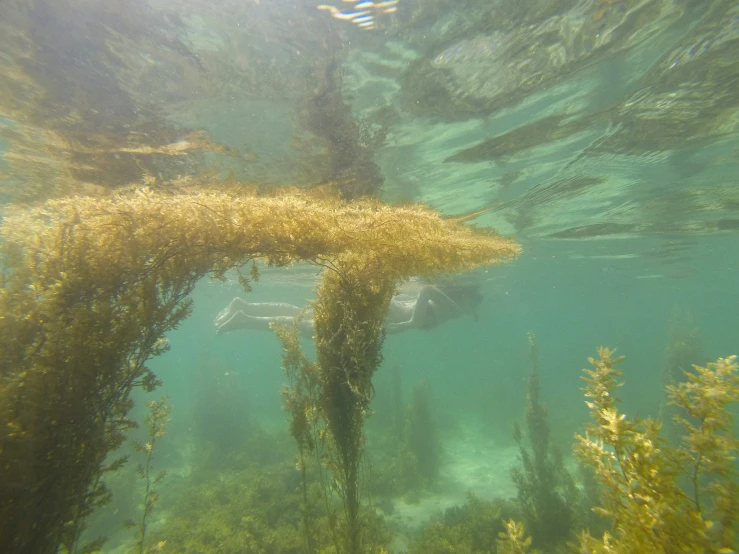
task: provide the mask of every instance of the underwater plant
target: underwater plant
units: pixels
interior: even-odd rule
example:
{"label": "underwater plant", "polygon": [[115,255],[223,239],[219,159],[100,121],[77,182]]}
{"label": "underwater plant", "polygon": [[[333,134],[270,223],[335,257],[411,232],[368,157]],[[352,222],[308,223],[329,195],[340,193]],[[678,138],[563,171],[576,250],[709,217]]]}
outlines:
{"label": "underwater plant", "polygon": [[[428,274],[432,267],[423,268],[428,259],[413,258],[414,249],[410,249],[394,260],[390,252],[379,255],[362,256],[352,253],[341,255],[325,265],[326,269],[317,291],[317,299],[314,304],[316,363],[311,370],[318,385],[317,405],[311,406],[325,423],[326,437],[325,463],[330,467],[335,489],[341,498],[343,509],[343,525],[340,552],[363,552],[363,539],[360,514],[361,498],[360,475],[364,445],[363,425],[369,409],[372,392],[372,376],[382,360],[381,350],[384,339],[384,319],[398,280],[420,273]],[[452,264],[448,253],[433,264]]]}
{"label": "underwater plant", "polygon": [[[338,493],[342,504],[341,528],[337,536],[336,547],[339,552],[363,552],[365,538],[362,533],[360,472],[363,459],[364,438],[363,431],[364,418],[368,415],[372,391],[372,376],[382,359],[381,349],[384,338],[384,318],[395,288],[396,278],[385,279],[380,260],[373,257],[365,260],[356,255],[347,254],[328,265],[318,289],[315,304],[315,325],[316,363],[306,363],[293,328],[287,341],[283,333],[278,333],[286,352],[282,358],[288,374],[300,373],[290,380],[300,384],[286,395],[286,407],[293,414],[291,431],[298,443],[299,451],[313,453],[316,442],[312,438],[319,418],[322,426],[317,432],[320,439],[322,462],[331,472],[330,490]],[[293,370],[287,360],[296,360]]]}
{"label": "underwater plant", "polygon": [[403,391],[400,365],[394,364],[391,369],[391,384],[389,406],[391,425],[392,430],[391,435],[399,441],[402,439],[404,426],[403,401]]}
{"label": "underwater plant", "polygon": [[[733,420],[730,404],[739,402],[739,374],[735,355],[686,372],[687,381],[668,387],[671,402],[682,410],[675,420],[685,429],[681,447],[669,447],[660,432],[660,423],[651,419],[630,419],[618,410],[614,396],[621,373],[615,366],[623,360],[607,348],[598,348],[599,359],[589,358],[593,368],[585,371],[587,405],[595,422],[587,425],[585,437],[578,435],[577,453],[582,462],[595,468],[597,479],[602,487],[601,504],[596,510],[611,521],[613,528],[598,540],[585,531],[580,535],[580,551],[589,553],[682,552],[728,553],[735,551],[737,521],[739,517],[739,491],[735,463],[739,442],[733,435]],[[689,484],[684,491],[679,484],[683,477]]]}
{"label": "underwater plant", "polygon": [[[442,447],[433,405],[430,385],[426,379],[413,387],[409,404],[403,407],[398,370],[396,365],[391,371],[390,400],[379,406],[373,401],[373,427],[368,434],[368,462],[371,468],[371,497],[382,499],[379,505],[384,511],[393,511],[393,498],[403,496],[408,503],[417,503],[423,493],[434,485],[439,476],[442,458]],[[386,420],[378,427],[375,414],[379,415],[384,408]]]}
{"label": "underwater plant", "polygon": [[374,382],[376,391],[372,401],[372,410],[371,425],[386,443],[393,443],[393,448],[397,448],[403,441],[405,422],[405,413],[402,371],[400,365],[396,363],[384,365],[378,380]]}
{"label": "underwater plant", "polygon": [[441,442],[438,434],[437,425],[432,412],[431,387],[428,381],[424,381],[412,389],[405,430],[407,446],[414,460],[414,474],[421,478],[423,485],[428,485],[434,482],[439,475],[441,463]]}
{"label": "underwater plant", "polygon": [[[271,325],[283,348],[282,363],[288,382],[282,389],[282,396],[285,410],[291,414],[289,432],[297,444],[298,458],[296,465],[301,475],[301,507],[302,529],[304,535],[306,552],[311,553],[316,550],[315,523],[316,518],[309,496],[308,464],[312,456],[322,457],[325,435],[317,407],[320,399],[320,382],[316,365],[306,357],[300,346],[299,339],[300,316],[290,326],[275,324]],[[317,467],[326,509],[330,518],[332,513],[323,465],[319,463]],[[332,525],[333,543],[339,542]]]}
{"label": "underwater plant", "polygon": [[[518,243],[488,231],[472,229],[421,206],[388,207],[370,199],[350,204],[335,198],[317,198],[298,191],[280,192],[270,196],[239,196],[223,192],[164,195],[146,189],[107,198],[78,197],[53,201],[9,215],[2,222],[0,293],[0,484],[0,551],[21,554],[52,554],[58,551],[90,551],[76,544],[87,515],[110,498],[103,476],[123,463],[123,458],[106,464],[107,456],[118,448],[133,423],[128,417],[133,389],[153,390],[161,383],[145,364],[168,349],[164,334],[176,328],[191,312],[190,294],[199,279],[209,274],[224,280],[225,272],[259,258],[276,267],[304,259],[326,267],[315,307],[316,342],[321,383],[321,409],[336,448],[338,480],[346,494],[350,544],[357,541],[358,461],[362,448],[361,423],[371,391],[371,377],[379,361],[385,311],[397,281],[412,276],[466,270],[507,260],[521,252]],[[253,265],[250,276],[239,276],[245,288],[259,273]]]}
{"label": "underwater plant", "polygon": [[408,554],[450,554],[454,553],[485,554],[497,552],[499,533],[505,530],[504,519],[517,515],[515,507],[503,500],[488,501],[469,493],[464,504],[447,508],[442,516],[426,526],[410,546]]}
{"label": "underwater plant", "polygon": [[663,398],[660,408],[660,418],[663,423],[663,432],[668,439],[672,441],[679,440],[681,427],[674,418],[680,411],[670,402],[669,388],[685,381],[686,376],[685,372],[703,359],[703,347],[701,334],[692,314],[688,311],[683,311],[676,309],[671,313],[668,323],[668,332],[667,343],[663,354],[662,369]]}
{"label": "underwater plant", "polygon": [[168,403],[166,394],[161,400],[148,402],[149,412],[146,420],[148,432],[146,444],[136,440],[132,445],[136,452],[144,456],[144,463],[137,464],[137,472],[144,485],[143,509],[140,522],[129,521],[125,522],[127,528],[137,527],[138,537],[136,548],[139,554],[144,554],[147,534],[147,520],[159,499],[159,492],[152,487],[163,480],[167,472],[163,470],[154,475],[153,458],[156,443],[165,435],[167,425],[171,421],[169,417],[172,407]]}
{"label": "underwater plant", "polygon": [[577,491],[573,478],[564,466],[562,453],[551,441],[546,407],[541,403],[538,371],[539,355],[534,333],[528,332],[531,366],[528,381],[525,413],[528,448],[525,444],[519,422],[514,423],[514,438],[519,447],[519,457],[523,466],[512,468],[511,475],[518,492],[517,501],[523,517],[536,545],[555,545],[567,538],[572,528],[576,503],[578,499]]}
{"label": "underwater plant", "polygon": [[[313,398],[308,398],[310,410],[303,407],[305,399],[288,406],[293,412],[293,421],[302,424],[306,410],[325,422],[325,464],[330,468],[334,484],[332,488],[341,496],[343,511],[343,525],[340,552],[363,552],[363,539],[360,514],[361,498],[360,475],[364,446],[363,423],[368,414],[373,389],[372,376],[382,360],[381,350],[384,339],[384,318],[398,281],[413,275],[428,275],[445,267],[450,271],[456,265],[453,259],[463,251],[448,250],[434,261],[427,253],[442,254],[437,248],[445,242],[444,234],[433,237],[426,235],[422,240],[434,240],[436,245],[427,251],[420,243],[408,244],[406,250],[393,252],[388,244],[374,243],[379,251],[364,255],[351,252],[338,256],[329,262],[322,262],[325,268],[314,305],[316,364],[298,364],[302,371],[309,372]],[[289,355],[299,357],[299,343],[293,339],[283,344]]]}
{"label": "underwater plant", "polygon": [[[325,492],[316,465],[306,464],[308,489],[302,490],[302,473],[296,469],[294,444],[286,429],[276,429],[271,432],[266,431],[250,434],[227,454],[229,463],[214,467],[211,457],[196,457],[188,478],[168,481],[166,495],[167,502],[166,513],[150,531],[150,545],[165,544],[161,551],[181,554],[213,554],[243,552],[290,554],[314,552],[335,553],[335,521],[320,509],[323,505]],[[389,545],[392,535],[380,517],[364,513],[366,523],[372,530],[376,544]],[[306,542],[306,531],[310,532],[310,551]],[[310,528],[304,528],[307,519]]]}
{"label": "underwater plant", "polygon": [[[154,544],[167,541],[162,551],[180,554],[211,554],[245,552],[268,552],[278,554],[293,554],[306,551],[300,527],[300,500],[296,492],[297,476],[290,454],[279,442],[262,437],[254,441],[241,451],[240,465],[214,473],[207,466],[198,468],[191,478],[167,489],[171,507],[167,512],[166,521],[150,534]],[[324,549],[330,548],[330,525],[326,517],[312,522],[316,539],[314,546]],[[312,489],[309,493],[311,502],[318,501],[318,492]],[[269,453],[269,460],[261,459],[265,452]]]}
{"label": "underwater plant", "polygon": [[531,541],[531,537],[526,537],[524,525],[518,523],[513,520],[509,520],[505,522],[505,530],[500,532],[497,544],[497,554],[535,554],[539,551],[530,549]]}

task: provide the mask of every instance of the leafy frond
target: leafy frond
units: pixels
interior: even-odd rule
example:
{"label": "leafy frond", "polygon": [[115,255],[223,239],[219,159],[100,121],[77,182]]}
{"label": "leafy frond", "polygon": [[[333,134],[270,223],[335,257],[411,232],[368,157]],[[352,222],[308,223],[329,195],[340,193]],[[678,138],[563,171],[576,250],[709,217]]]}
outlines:
{"label": "leafy frond", "polygon": [[[732,433],[732,419],[729,405],[739,399],[739,380],[736,375],[737,366],[734,355],[703,367],[695,366],[694,371],[686,374],[687,381],[668,388],[671,400],[686,413],[675,418],[686,430],[683,448],[670,448],[661,436],[661,423],[650,419],[630,419],[618,410],[613,396],[621,374],[614,365],[622,359],[614,359],[609,349],[599,349],[600,358],[590,360],[595,369],[586,370],[584,390],[594,423],[587,425],[585,437],[578,435],[577,453],[582,462],[594,468],[602,489],[602,504],[596,511],[611,520],[614,530],[598,540],[585,533],[580,537],[581,552],[731,552],[736,543],[737,487],[733,466],[738,444]],[[684,492],[678,483],[685,476],[693,489]],[[706,506],[703,497],[711,499],[711,506]]]}

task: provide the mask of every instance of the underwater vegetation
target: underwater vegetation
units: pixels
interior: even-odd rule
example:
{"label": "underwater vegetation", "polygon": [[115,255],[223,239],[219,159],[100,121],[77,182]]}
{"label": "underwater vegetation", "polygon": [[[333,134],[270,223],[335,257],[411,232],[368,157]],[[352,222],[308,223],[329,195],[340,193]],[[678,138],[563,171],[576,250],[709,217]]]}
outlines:
{"label": "underwater vegetation", "polygon": [[247,471],[231,475],[220,475],[220,479],[189,485],[185,494],[175,494],[179,504],[167,524],[157,536],[162,536],[167,542],[167,550],[184,554],[230,552],[302,552],[303,543],[300,527],[299,505],[294,499],[294,482],[288,478],[295,471],[288,465],[280,471],[271,470],[267,475],[261,475],[257,472]]}
{"label": "underwater vegetation", "polygon": [[[393,499],[402,496],[409,503],[417,503],[424,494],[435,489],[443,462],[443,447],[430,382],[424,380],[411,389],[409,402],[403,407],[397,366],[391,376],[390,399],[384,404],[373,403],[372,427],[368,441],[372,478],[369,485],[373,499],[381,499],[380,507],[389,514],[394,510]],[[384,422],[379,414],[382,409],[388,410]]]}
{"label": "underwater vegetation", "polygon": [[[165,195],[146,190],[105,198],[79,197],[54,201],[7,216],[2,224],[2,280],[0,284],[0,430],[0,551],[19,553],[50,554],[59,551],[89,551],[100,545],[77,546],[87,515],[111,499],[103,476],[126,462],[124,458],[106,462],[135,423],[128,418],[134,389],[154,390],[160,383],[146,363],[169,348],[164,337],[190,314],[190,294],[199,279],[209,274],[223,280],[226,271],[260,258],[277,267],[303,259],[325,267],[315,307],[319,408],[335,455],[335,477],[346,500],[347,540],[355,546],[359,535],[359,465],[363,446],[361,430],[371,391],[371,377],[380,360],[385,311],[398,281],[416,275],[427,276],[446,271],[460,271],[511,259],[521,251],[517,243],[488,231],[472,229],[421,206],[392,208],[370,200],[347,203],[334,198],[315,198],[295,191],[267,196],[237,196],[224,193]],[[241,274],[240,281],[245,287],[259,275],[254,265],[249,276]]]}
{"label": "underwater vegetation", "polygon": [[138,538],[135,549],[141,554],[149,550],[145,548],[147,535],[147,521],[159,499],[159,492],[153,488],[166,477],[166,471],[161,471],[155,474],[153,465],[153,461],[156,443],[165,435],[167,426],[171,420],[169,416],[173,406],[169,405],[166,396],[158,401],[152,401],[148,402],[149,414],[146,420],[148,431],[146,444],[139,441],[133,443],[134,450],[143,455],[145,461],[137,466],[137,473],[144,486],[143,509],[140,522],[128,521],[123,524],[130,528],[136,527],[138,532]]}
{"label": "underwater vegetation", "polygon": [[[562,487],[559,474],[566,471],[546,440],[548,431],[544,408],[538,401],[538,381],[529,378],[526,418],[531,451],[521,445],[522,468],[514,468],[513,477],[519,493],[514,501],[485,501],[470,495],[464,505],[448,509],[444,516],[428,525],[413,542],[409,553],[475,553],[566,552],[626,554],[696,552],[722,554],[736,552],[739,527],[739,487],[736,463],[739,441],[735,438],[733,417],[739,397],[739,366],[735,355],[686,371],[681,382],[666,386],[670,402],[676,408],[674,419],[683,431],[679,443],[671,444],[663,435],[660,422],[651,419],[629,418],[618,410],[615,395],[621,373],[616,367],[623,359],[607,348],[598,348],[599,359],[590,358],[593,369],[585,369],[584,391],[593,421],[586,426],[586,435],[577,435],[576,454],[583,468],[580,492],[574,488],[574,480],[568,476],[571,486]],[[552,529],[544,516],[560,524],[564,529]],[[595,529],[605,529],[597,539],[592,533]],[[535,345],[532,341],[532,363],[536,360]],[[570,489],[574,494],[560,494]]]}
{"label": "underwater vegetation", "polygon": [[396,363],[382,369],[380,380],[375,383],[376,392],[372,400],[372,410],[366,430],[367,454],[365,465],[369,468],[368,493],[369,503],[389,515],[395,513],[395,501],[401,497],[410,504],[417,503],[426,495],[434,491],[443,461],[443,440],[439,431],[439,418],[429,382],[424,379],[410,390],[408,402],[404,401],[400,368]]}
{"label": "underwater vegetation", "polygon": [[499,554],[523,554],[530,553],[534,554],[538,550],[530,550],[531,538],[525,536],[525,529],[524,525],[510,519],[504,523],[505,529],[498,534],[497,548]]}
{"label": "underwater vegetation", "polygon": [[736,356],[720,359],[703,367],[696,366],[685,374],[685,381],[668,386],[670,401],[681,410],[674,420],[683,428],[681,446],[668,445],[660,432],[660,422],[650,419],[630,418],[619,412],[614,395],[620,385],[617,380],[622,373],[615,367],[623,360],[607,348],[599,348],[597,359],[590,358],[593,369],[586,370],[584,394],[594,422],[587,426],[585,436],[578,435],[577,455],[583,463],[593,467],[602,490],[600,507],[595,510],[611,521],[611,528],[598,540],[585,531],[580,536],[580,551],[593,553],[678,552],[732,553],[737,545],[737,525],[739,518],[739,489],[735,461],[739,443],[734,435],[731,405],[739,401],[739,377]]}
{"label": "underwater vegetation", "polygon": [[502,500],[486,501],[470,493],[465,504],[448,508],[442,517],[425,528],[423,532],[413,543],[409,549],[409,554],[451,554],[456,553],[479,554],[500,552],[497,549],[498,534],[505,529],[503,518],[516,518],[519,514],[512,503]]}
{"label": "underwater vegetation", "polygon": [[[110,499],[104,475],[125,463],[125,457],[108,459],[135,425],[128,417],[134,389],[154,390],[160,384],[146,362],[168,348],[163,336],[189,315],[189,294],[199,278],[210,273],[217,277],[258,257],[275,266],[306,259],[325,268],[315,303],[317,360],[307,362],[288,329],[280,334],[294,382],[284,397],[293,419],[291,430],[304,458],[302,501],[296,500],[294,536],[317,552],[323,543],[338,552],[361,552],[382,547],[370,513],[362,509],[365,444],[363,428],[372,392],[372,377],[381,360],[384,312],[399,279],[492,263],[516,256],[517,243],[488,232],[471,229],[420,206],[391,208],[370,200],[351,203],[294,192],[270,196],[238,197],[222,193],[165,196],[145,190],[109,198],[78,198],[56,201],[12,215],[3,221],[3,268],[0,307],[1,402],[0,545],[5,552],[38,553],[95,551],[102,544],[77,545],[87,515]],[[603,349],[587,376],[586,396],[595,421],[579,439],[578,453],[583,464],[593,467],[603,492],[598,513],[613,524],[601,539],[581,534],[581,547],[592,552],[660,552],[669,543],[688,551],[727,552],[736,544],[737,490],[734,462],[737,447],[729,407],[739,399],[737,364],[733,356],[693,370],[668,388],[670,400],[681,411],[676,421],[683,429],[683,445],[667,446],[653,420],[629,419],[618,411],[613,397],[619,373],[611,351]],[[536,380],[529,381],[528,435],[546,428]],[[548,448],[543,458],[532,441],[521,482],[531,484],[548,472],[536,473],[536,466],[554,463]],[[500,512],[490,541],[505,531],[507,544],[525,540],[520,527],[504,527]],[[520,508],[506,518],[521,520],[536,538],[536,519]],[[245,287],[259,273],[240,276]],[[331,508],[320,515],[315,504]],[[307,467],[311,455],[318,464]]]}
{"label": "underwater vegetation", "polygon": [[663,423],[663,432],[670,441],[680,440],[681,426],[674,418],[679,412],[677,406],[670,402],[669,393],[669,386],[674,386],[686,380],[686,371],[698,364],[704,359],[702,337],[691,313],[674,310],[668,322],[668,332],[667,343],[663,354],[662,373],[662,379],[664,395],[660,409],[660,417]]}
{"label": "underwater vegetation", "polygon": [[[304,516],[307,509],[311,526],[312,545],[316,551],[333,552],[333,524],[323,509],[325,499],[317,467],[309,467],[308,488],[303,492],[301,485],[301,473],[296,470],[294,443],[289,435],[280,431],[273,434],[254,426],[253,432],[225,452],[225,460],[218,459],[207,445],[204,455],[197,453],[186,476],[170,474],[162,491],[161,507],[157,507],[158,518],[149,535],[150,550],[183,554],[196,554],[245,552],[285,554],[306,553]],[[367,526],[372,529],[377,544],[388,544],[392,535],[379,517],[365,512]]]}
{"label": "underwater vegetation", "polygon": [[427,486],[435,482],[439,475],[442,455],[441,444],[436,423],[432,409],[433,404],[431,387],[427,380],[412,389],[406,424],[406,438],[407,446],[414,461],[414,469],[412,473],[421,479],[422,485]]}
{"label": "underwater vegetation", "polygon": [[[304,382],[300,389],[294,389],[287,406],[293,417],[292,428],[300,449],[304,444],[309,455],[315,452],[315,445],[319,444],[323,463],[330,469],[333,487],[342,500],[343,516],[339,552],[361,552],[364,539],[361,528],[360,511],[362,493],[360,480],[364,449],[363,424],[368,414],[373,390],[372,377],[382,360],[382,346],[385,336],[383,322],[398,279],[429,273],[458,265],[453,259],[465,250],[446,250],[444,235],[436,234],[435,249],[441,246],[446,252],[439,261],[431,262],[418,248],[420,244],[406,243],[406,250],[395,250],[382,242],[376,243],[381,251],[366,256],[350,253],[338,257],[324,265],[327,269],[318,288],[314,307],[316,363],[306,363],[293,327],[289,338],[281,332],[281,340],[286,352],[284,358],[288,375],[295,374],[290,380]],[[501,259],[517,252],[504,249],[498,252]],[[306,413],[310,413],[316,424],[307,424]],[[319,442],[313,438],[317,425]],[[433,237],[424,236],[422,240],[427,241]],[[420,256],[414,259],[414,251]]]}
{"label": "underwater vegetation", "polygon": [[347,273],[341,265],[326,273],[317,293],[318,297],[314,304],[316,333],[314,339],[317,353],[315,362],[307,362],[300,348],[296,326],[278,333],[284,349],[283,364],[290,381],[299,384],[285,391],[286,408],[292,414],[291,431],[299,447],[301,470],[307,456],[315,455],[330,472],[328,490],[337,494],[342,506],[335,547],[338,552],[363,552],[369,538],[363,532],[360,512],[362,493],[360,480],[364,448],[363,423],[368,414],[372,391],[372,375],[382,361],[381,349],[384,338],[383,322],[394,288],[392,282],[364,282],[359,273],[374,271],[370,266],[355,264],[358,260],[348,257]]}
{"label": "underwater vegetation", "polygon": [[[233,469],[215,468],[211,465],[199,466],[189,478],[168,489],[167,500],[173,506],[166,511],[166,521],[152,532],[152,544],[164,543],[160,551],[182,554],[208,554],[246,552],[284,554],[306,553],[305,532],[303,517],[306,506],[301,502],[300,473],[296,472],[289,443],[281,441],[277,446],[273,437],[262,437],[248,442],[238,453],[232,453]],[[318,478],[311,475],[313,481],[307,491],[307,507],[311,512],[311,544],[316,552],[335,552],[333,544],[334,522],[320,510],[324,503],[323,491]],[[385,545],[390,542],[391,534],[379,517],[366,513],[364,523],[371,530],[376,544]]]}
{"label": "underwater vegetation", "polygon": [[577,503],[582,501],[572,477],[565,467],[562,451],[554,445],[550,439],[550,428],[547,419],[547,411],[540,399],[539,368],[539,355],[534,334],[529,332],[530,358],[531,367],[528,378],[525,413],[526,441],[518,423],[514,423],[514,439],[519,447],[521,466],[512,469],[511,476],[518,492],[517,502],[527,529],[531,533],[534,545],[547,545],[554,546],[568,538],[574,523]]}

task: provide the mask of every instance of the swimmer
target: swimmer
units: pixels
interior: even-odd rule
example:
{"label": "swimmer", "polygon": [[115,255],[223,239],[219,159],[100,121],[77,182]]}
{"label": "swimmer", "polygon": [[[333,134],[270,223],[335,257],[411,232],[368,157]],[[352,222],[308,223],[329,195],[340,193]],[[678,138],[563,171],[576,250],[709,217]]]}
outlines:
{"label": "swimmer", "polygon": [[[462,286],[438,286],[416,283],[416,290],[400,292],[391,299],[385,326],[387,333],[392,334],[412,329],[432,329],[446,322],[468,314],[476,318],[475,308],[482,302],[482,297],[476,287]],[[302,314],[299,325],[299,332],[306,337],[312,337],[314,329],[313,313],[310,308],[304,309],[291,304],[278,302],[250,303],[236,296],[226,308],[219,313],[214,322],[218,335],[240,329],[269,330],[271,322],[290,325]]]}

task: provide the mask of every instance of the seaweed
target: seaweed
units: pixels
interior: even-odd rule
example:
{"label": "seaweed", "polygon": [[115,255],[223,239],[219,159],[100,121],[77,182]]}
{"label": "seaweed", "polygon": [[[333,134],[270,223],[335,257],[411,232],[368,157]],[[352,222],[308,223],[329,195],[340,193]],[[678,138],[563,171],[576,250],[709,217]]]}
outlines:
{"label": "seaweed", "polygon": [[411,390],[411,400],[406,421],[406,436],[407,448],[412,457],[413,462],[412,466],[413,470],[411,474],[416,476],[416,480],[420,479],[422,485],[427,486],[435,482],[440,474],[442,449],[437,427],[432,411],[431,389],[428,381],[425,380]]}
{"label": "seaweed", "polygon": [[[146,420],[148,431],[146,444],[136,440],[133,445],[135,451],[143,455],[145,461],[137,466],[137,473],[144,486],[143,508],[140,522],[128,521],[124,524],[129,528],[136,527],[138,534],[136,549],[139,554],[143,554],[148,551],[145,547],[147,535],[147,526],[149,518],[159,498],[159,492],[153,488],[166,477],[166,471],[161,471],[154,476],[153,459],[156,444],[166,434],[166,428],[170,421],[169,415],[172,408],[168,403],[168,399],[165,395],[160,401],[152,401],[148,402],[149,414]],[[167,541],[160,541],[157,545],[162,545]]]}
{"label": "seaweed", "polygon": [[399,367],[395,365],[390,368],[389,378],[383,382],[384,386],[373,400],[373,412],[368,431],[368,462],[371,473],[370,490],[373,497],[379,497],[379,502],[373,502],[388,514],[394,511],[394,499],[402,496],[409,504],[420,500],[422,494],[435,486],[439,475],[442,461],[442,447],[429,383],[425,380],[412,388],[410,403],[403,405]]}
{"label": "seaweed", "polygon": [[511,504],[501,500],[489,501],[481,499],[473,494],[468,494],[465,504],[448,508],[442,517],[428,525],[409,547],[409,554],[451,554],[455,553],[476,554],[488,554],[498,552],[499,534],[507,528],[503,519],[518,515],[517,510]]}
{"label": "seaweed", "polygon": [[381,358],[382,322],[397,281],[413,276],[465,270],[511,259],[521,251],[517,243],[488,231],[471,229],[418,205],[392,208],[371,200],[347,203],[335,198],[318,198],[295,190],[275,192],[272,196],[241,196],[220,192],[163,195],[144,189],[107,198],[80,197],[51,201],[4,218],[1,229],[0,322],[0,497],[0,550],[17,553],[49,554],[74,549],[87,515],[110,499],[103,476],[123,464],[122,458],[106,464],[106,457],[123,443],[125,432],[136,425],[128,418],[134,389],[153,390],[161,383],[146,363],[169,348],[164,336],[191,314],[190,294],[199,279],[209,274],[224,280],[226,271],[262,257],[272,267],[305,260],[326,266],[315,307],[318,366],[321,376],[321,409],[336,448],[340,482],[345,483],[351,535],[357,536],[358,461],[362,450],[361,425],[371,393],[371,378]]}
{"label": "seaweed", "polygon": [[538,546],[559,544],[568,537],[573,526],[576,508],[579,499],[573,478],[564,466],[562,453],[551,441],[546,407],[541,403],[538,370],[539,356],[534,334],[530,332],[529,337],[531,369],[529,373],[525,413],[528,448],[525,444],[519,422],[514,423],[514,438],[519,447],[521,467],[512,468],[511,475],[518,491],[517,500],[526,525],[531,531],[533,541]]}
{"label": "seaweed", "polygon": [[[274,445],[254,443],[248,446],[255,452],[244,451],[237,470],[228,470],[214,474],[206,468],[201,468],[187,482],[170,489],[169,496],[173,502],[163,525],[152,532],[152,540],[157,544],[166,543],[162,551],[182,554],[214,554],[224,552],[271,552],[276,554],[305,552],[300,519],[300,500],[296,492],[296,472],[288,457],[280,455],[279,459],[275,459]],[[327,549],[331,543],[329,521],[324,518],[315,522],[316,546]],[[256,449],[268,450],[273,458],[269,463],[254,458]],[[318,491],[311,489],[308,494],[312,503],[318,501]]]}
{"label": "seaweed", "polygon": [[505,530],[500,532],[497,544],[497,550],[498,554],[524,554],[529,553],[534,554],[539,551],[530,549],[532,538],[525,536],[525,528],[523,524],[518,523],[510,518],[505,524]]}
{"label": "seaweed", "polygon": [[676,309],[671,313],[668,323],[668,337],[663,355],[662,370],[662,380],[664,394],[660,408],[660,417],[663,422],[664,435],[671,441],[679,440],[681,427],[674,419],[678,412],[677,407],[670,402],[669,387],[686,381],[685,372],[703,359],[703,352],[702,337],[692,314],[688,311],[683,311]]}
{"label": "seaweed", "polygon": [[[736,357],[732,356],[686,372],[686,382],[668,386],[671,402],[682,410],[675,420],[684,428],[682,446],[669,447],[660,432],[660,422],[650,419],[630,419],[618,410],[614,396],[621,373],[616,367],[623,359],[607,348],[598,348],[599,359],[590,358],[593,369],[586,370],[584,394],[594,422],[587,426],[585,436],[578,435],[577,453],[582,462],[593,467],[602,489],[601,504],[596,510],[611,521],[613,527],[598,540],[585,531],[580,535],[580,551],[585,552],[707,552],[724,553],[733,552],[736,545],[737,497],[739,491],[734,463],[739,444],[732,431],[733,418],[729,406],[739,400],[739,380]],[[686,491],[680,487],[679,481],[684,476],[691,485]]]}

